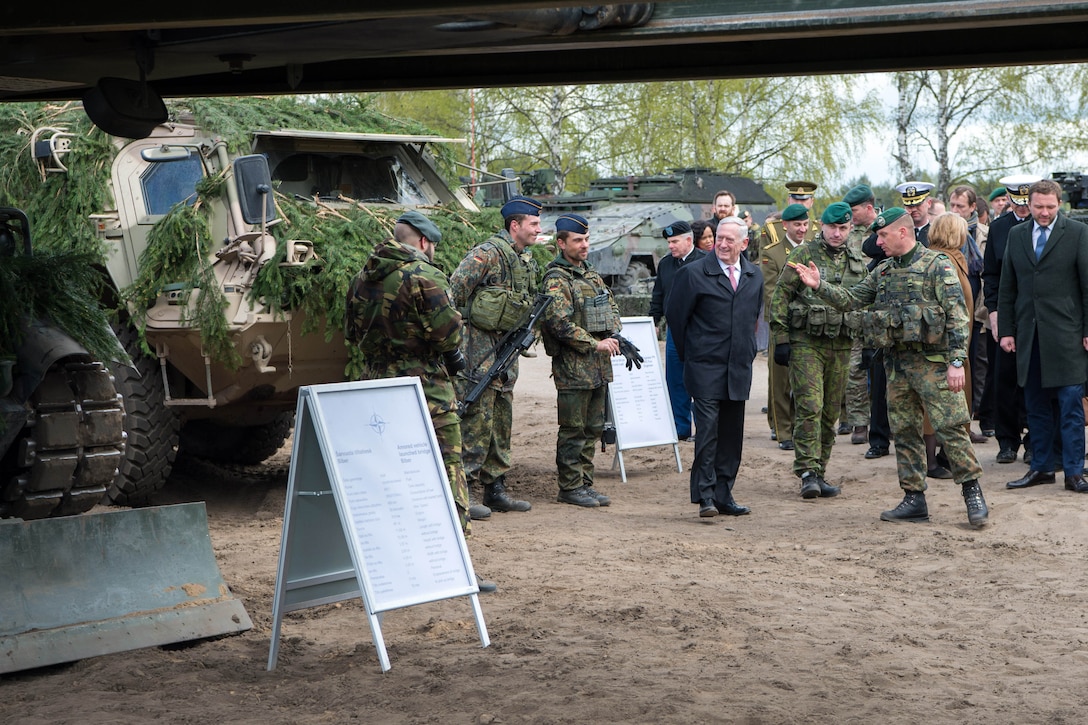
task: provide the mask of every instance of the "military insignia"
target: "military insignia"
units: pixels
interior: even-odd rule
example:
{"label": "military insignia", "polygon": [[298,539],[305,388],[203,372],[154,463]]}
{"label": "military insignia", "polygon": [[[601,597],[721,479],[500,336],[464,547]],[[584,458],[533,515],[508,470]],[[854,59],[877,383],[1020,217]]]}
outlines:
{"label": "military insignia", "polygon": [[1030,186],[1026,184],[1021,184],[1017,189],[1017,194],[1021,196],[1028,196],[1030,190]]}
{"label": "military insignia", "polygon": [[917,187],[913,186],[907,186],[903,191],[902,195],[905,197],[913,197],[918,195]]}

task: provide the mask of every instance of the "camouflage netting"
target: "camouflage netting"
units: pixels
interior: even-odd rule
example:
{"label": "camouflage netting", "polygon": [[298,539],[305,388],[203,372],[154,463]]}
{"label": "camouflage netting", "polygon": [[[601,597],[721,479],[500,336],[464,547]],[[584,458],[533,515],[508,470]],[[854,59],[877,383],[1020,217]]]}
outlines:
{"label": "camouflage netting", "polygon": [[[108,183],[113,150],[110,138],[91,125],[79,104],[3,104],[0,112],[0,205],[22,207],[30,218],[40,247],[77,251],[103,259],[89,216],[109,207]],[[316,204],[275,194],[277,209],[284,222],[269,229],[278,240],[278,256],[262,268],[251,294],[268,302],[274,310],[300,310],[307,313],[307,332],[312,332],[322,319],[328,319],[327,335],[342,328],[346,289],[376,242],[390,236],[398,211],[392,208]],[[189,115],[198,125],[215,130],[233,152],[248,152],[252,130],[283,128],[331,131],[429,133],[426,128],[389,118],[373,109],[364,97],[342,96],[305,101],[289,97],[176,100],[168,103],[173,120]],[[168,283],[201,288],[213,254],[222,240],[211,240],[203,202],[187,206],[180,205],[156,224],[149,247],[140,260],[140,278],[122,295],[138,309],[146,308]],[[449,274],[469,248],[502,226],[497,210],[474,213],[444,208],[427,208],[444,234],[435,261]],[[200,327],[205,347],[217,360],[236,365],[242,361],[229,339],[221,295],[203,294],[191,321]],[[31,133],[41,127],[63,128],[73,135],[72,152],[63,158],[69,173],[41,174],[30,152]],[[288,240],[312,240],[317,258],[303,267],[281,268]],[[197,191],[203,199],[220,192],[221,179],[207,179]],[[441,168],[452,169],[452,158],[445,149],[434,147]],[[555,250],[533,248],[543,268]]]}

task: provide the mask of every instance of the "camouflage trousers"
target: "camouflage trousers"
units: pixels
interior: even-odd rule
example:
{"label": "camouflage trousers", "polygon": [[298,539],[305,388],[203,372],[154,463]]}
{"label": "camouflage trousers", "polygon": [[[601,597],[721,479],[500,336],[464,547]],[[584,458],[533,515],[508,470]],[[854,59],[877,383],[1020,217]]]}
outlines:
{"label": "camouflage trousers", "polygon": [[868,370],[859,369],[862,356],[862,340],[855,340],[851,348],[844,397],[840,419],[852,427],[868,426],[870,417],[870,405],[868,387]]}
{"label": "camouflage trousers", "polygon": [[604,427],[607,384],[586,390],[559,389],[557,403],[559,429],[557,438],[556,461],[559,489],[571,490],[584,485],[594,485],[594,452]]}
{"label": "camouflage trousers", "polygon": [[794,405],[793,428],[792,436],[795,448],[793,471],[799,476],[808,470],[823,476],[836,436],[836,426],[846,381],[850,350],[845,348],[835,349],[793,343],[791,350],[789,373]]}
{"label": "camouflage trousers", "polygon": [[462,439],[460,423],[456,413],[446,413],[432,420],[441,453],[463,533],[467,537],[471,535],[470,517],[468,513],[469,501],[468,487],[462,457]]}
{"label": "camouflage trousers", "polygon": [[489,485],[508,471],[511,466],[512,392],[487,388],[460,423],[463,440],[463,457],[465,474],[470,485]]}
{"label": "camouflage trousers", "polygon": [[947,363],[929,361],[921,352],[885,350],[885,363],[889,420],[895,443],[895,451],[900,487],[906,491],[924,491],[926,487],[927,460],[923,432],[923,416],[927,411],[939,443],[943,445],[951,466],[954,481],[959,484],[979,479],[983,473],[967,431],[970,415],[964,394],[949,391],[946,377]]}

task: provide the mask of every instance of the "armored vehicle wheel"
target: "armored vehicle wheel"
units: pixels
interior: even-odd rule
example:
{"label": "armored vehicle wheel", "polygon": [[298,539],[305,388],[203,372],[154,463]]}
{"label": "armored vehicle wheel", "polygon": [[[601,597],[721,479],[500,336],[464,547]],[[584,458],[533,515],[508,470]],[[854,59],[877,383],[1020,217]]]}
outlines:
{"label": "armored vehicle wheel", "polygon": [[181,447],[185,454],[219,463],[253,465],[264,461],[274,454],[283,446],[289,435],[294,422],[294,412],[284,412],[272,421],[263,425],[241,426],[229,426],[216,421],[204,420],[189,421],[182,430]]}
{"label": "armored vehicle wheel", "polygon": [[136,330],[128,326],[118,331],[118,338],[131,357],[135,368],[118,365],[112,367],[118,391],[122,394],[126,407],[125,428],[127,439],[125,454],[109,492],[110,499],[115,503],[125,505],[138,505],[146,503],[150,496],[162,488],[170,474],[177,453],[180,422],[177,413],[165,405],[165,394],[159,364],[140,350]]}
{"label": "armored vehicle wheel", "polygon": [[631,261],[626,270],[616,281],[613,287],[613,294],[633,294],[646,290],[641,289],[652,276],[649,265],[641,261]]}
{"label": "armored vehicle wheel", "polygon": [[0,516],[21,518],[28,520],[84,513],[104,498],[125,452],[124,409],[110,375],[103,365],[81,356],[63,358],[52,366],[25,405],[27,410],[26,423],[0,461]]}

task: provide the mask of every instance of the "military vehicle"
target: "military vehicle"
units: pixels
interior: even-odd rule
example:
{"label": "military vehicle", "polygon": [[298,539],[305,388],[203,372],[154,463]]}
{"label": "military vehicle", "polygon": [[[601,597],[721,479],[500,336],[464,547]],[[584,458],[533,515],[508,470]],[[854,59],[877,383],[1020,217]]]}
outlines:
{"label": "military vehicle", "polygon": [[[420,135],[278,130],[252,132],[249,153],[232,153],[223,138],[189,120],[158,124],[141,140],[114,138],[107,200],[91,217],[106,256],[105,267],[115,299],[124,302],[117,332],[135,366],[113,366],[117,388],[126,402],[127,446],[108,494],[115,503],[140,504],[165,483],[179,448],[217,462],[248,464],[260,462],[280,448],[290,433],[299,386],[344,381],[351,351],[343,344],[342,319],[326,319],[290,302],[253,294],[261,271],[270,265],[281,275],[304,275],[323,264],[312,240],[289,239],[275,227],[290,223],[279,212],[284,199],[299,199],[336,219],[341,210],[385,211],[387,219],[402,207],[433,206],[477,210],[470,197],[444,183],[428,145],[456,140]],[[200,248],[199,273],[143,289],[144,298],[126,291],[148,285],[144,275],[164,232],[160,226],[170,213],[200,207],[207,220],[206,247],[190,233],[168,240],[169,254],[190,253],[194,244]],[[36,129],[31,149],[46,174],[66,173],[65,158],[77,150],[82,137],[57,127]],[[220,346],[212,350],[207,328],[215,326]]]}
{"label": "military vehicle", "polygon": [[[586,192],[568,196],[537,196],[545,204],[541,223],[545,231],[553,230],[555,219],[564,212],[575,212],[586,217],[590,224],[590,260],[616,294],[643,293],[657,272],[658,261],[669,252],[660,231],[675,221],[711,218],[713,195],[720,190],[728,190],[735,194],[739,206],[752,212],[755,219],[762,220],[774,207],[775,202],[758,183],[746,178],[722,174],[707,168],[683,168],[661,175],[599,178],[591,182]],[[522,175],[522,187],[528,195],[548,188],[548,170]]]}
{"label": "military vehicle", "polygon": [[1062,188],[1066,200],[1070,208],[1068,214],[1071,218],[1088,223],[1088,173],[1068,172],[1053,172],[1051,176]]}

